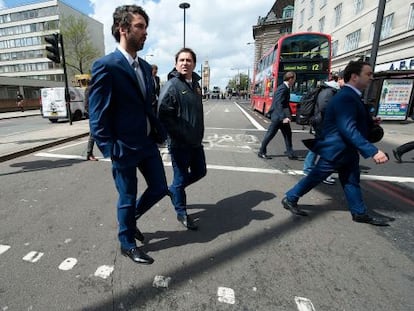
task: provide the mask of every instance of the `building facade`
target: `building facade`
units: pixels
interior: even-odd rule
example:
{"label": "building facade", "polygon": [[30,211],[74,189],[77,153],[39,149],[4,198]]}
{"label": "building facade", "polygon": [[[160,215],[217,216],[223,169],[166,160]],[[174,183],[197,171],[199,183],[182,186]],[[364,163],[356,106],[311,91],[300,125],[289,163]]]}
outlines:
{"label": "building facade", "polygon": [[294,12],[294,8],[293,6],[294,0],[276,0],[270,10],[265,17],[259,17],[257,24],[253,26],[253,34],[255,49],[254,63],[256,64],[267,51],[275,45],[278,39],[282,36],[292,32],[292,24]]}
{"label": "building facade", "polygon": [[87,22],[89,31],[95,47],[104,55],[104,45],[103,24],[57,0],[52,0],[43,2],[31,4],[0,10],[0,76],[56,81],[64,81],[63,70],[61,64],[55,64],[46,57],[46,52],[45,48],[47,44],[44,39],[45,36],[60,32],[60,20],[66,16],[72,16],[76,18],[82,17]]}
{"label": "building facade", "polygon": [[[349,61],[361,58],[367,59],[371,56],[371,52],[379,1],[357,0],[352,1],[334,0],[295,0],[292,32],[313,31],[328,33],[332,35],[332,70],[337,71],[342,70]],[[375,71],[402,69],[414,69],[414,0],[387,0],[382,24],[379,47],[376,59]]]}

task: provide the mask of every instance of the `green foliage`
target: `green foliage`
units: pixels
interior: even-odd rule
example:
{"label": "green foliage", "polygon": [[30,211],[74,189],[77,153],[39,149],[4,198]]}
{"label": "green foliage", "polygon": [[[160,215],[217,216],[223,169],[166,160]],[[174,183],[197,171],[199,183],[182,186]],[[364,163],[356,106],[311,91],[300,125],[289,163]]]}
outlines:
{"label": "green foliage", "polygon": [[89,73],[91,68],[92,63],[100,54],[99,50],[93,45],[88,28],[86,20],[81,17],[77,18],[72,15],[68,16],[62,16],[60,30],[63,36],[63,40],[65,51],[66,64],[69,72],[71,71],[69,75]]}
{"label": "green foliage", "polygon": [[227,89],[234,89],[238,91],[246,90],[247,91],[249,87],[249,78],[247,74],[241,73],[236,75],[228,81]]}

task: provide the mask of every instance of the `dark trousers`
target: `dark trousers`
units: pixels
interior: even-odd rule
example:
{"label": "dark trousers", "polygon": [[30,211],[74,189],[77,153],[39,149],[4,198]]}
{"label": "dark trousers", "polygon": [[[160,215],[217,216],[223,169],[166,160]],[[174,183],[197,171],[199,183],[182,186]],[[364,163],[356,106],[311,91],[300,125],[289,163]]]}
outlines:
{"label": "dark trousers", "polygon": [[[119,226],[118,238],[123,249],[129,249],[136,246],[134,235],[136,230],[136,220],[140,217],[167,194],[168,190],[165,173],[160,154],[157,149],[157,152],[139,161],[138,165],[122,168],[112,168],[113,177],[119,194],[117,209],[117,215]],[[138,185],[137,174],[137,167],[145,179],[147,184],[147,188],[137,200]]]}
{"label": "dark trousers", "polygon": [[90,133],[87,146],[87,158],[92,155],[93,155],[94,139],[92,135]]}
{"label": "dark trousers", "polygon": [[267,153],[267,146],[277,133],[279,129],[281,130],[284,140],[287,154],[289,155],[293,155],[292,138],[292,131],[290,125],[290,123],[284,123],[281,121],[277,121],[279,122],[272,121],[265,135],[260,148],[259,152],[265,154]]}
{"label": "dark trousers", "polygon": [[197,148],[183,148],[169,147],[170,151],[174,176],[173,181],[169,189],[172,195],[172,201],[177,215],[183,216],[186,215],[186,204],[187,206],[185,188],[204,177],[207,172],[205,154],[202,146]]}
{"label": "dark trousers", "polygon": [[332,162],[319,157],[319,159],[315,167],[310,171],[308,175],[301,179],[293,188],[286,192],[287,199],[292,202],[296,202],[305,194],[311,190],[329,176],[337,169],[339,177],[351,214],[362,214],[366,213],[366,206],[363,200],[360,185],[359,154],[356,152],[345,156],[343,160]]}
{"label": "dark trousers", "polygon": [[413,150],[414,150],[414,141],[413,141],[406,143],[402,145],[397,148],[396,149],[397,153],[401,156],[405,153],[410,151]]}

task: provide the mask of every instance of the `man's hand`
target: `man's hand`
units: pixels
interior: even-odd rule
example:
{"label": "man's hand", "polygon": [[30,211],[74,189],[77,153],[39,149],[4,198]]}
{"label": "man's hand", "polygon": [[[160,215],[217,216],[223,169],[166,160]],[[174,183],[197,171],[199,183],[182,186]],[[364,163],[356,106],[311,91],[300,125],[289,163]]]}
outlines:
{"label": "man's hand", "polygon": [[388,155],[382,151],[380,149],[373,157],[374,162],[377,164],[382,164],[386,163],[389,159]]}
{"label": "man's hand", "polygon": [[282,122],[285,124],[289,123],[290,122],[292,121],[288,118],[284,118]]}

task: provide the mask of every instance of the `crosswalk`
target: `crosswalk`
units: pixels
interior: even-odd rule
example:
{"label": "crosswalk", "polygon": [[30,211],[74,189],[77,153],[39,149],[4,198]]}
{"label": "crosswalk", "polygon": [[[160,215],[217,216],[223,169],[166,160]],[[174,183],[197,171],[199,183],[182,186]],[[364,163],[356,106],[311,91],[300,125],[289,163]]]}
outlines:
{"label": "crosswalk", "polygon": [[[44,252],[32,250],[26,254],[21,258],[25,262],[34,264],[40,262],[44,257]],[[102,265],[98,266],[94,274],[94,276],[99,278],[106,279],[111,275],[114,270],[114,265]],[[68,271],[73,269],[78,263],[78,259],[69,257],[63,260],[58,266],[57,268],[62,271]],[[0,244],[0,256],[9,251],[13,251],[13,249],[10,245],[6,245]]]}

